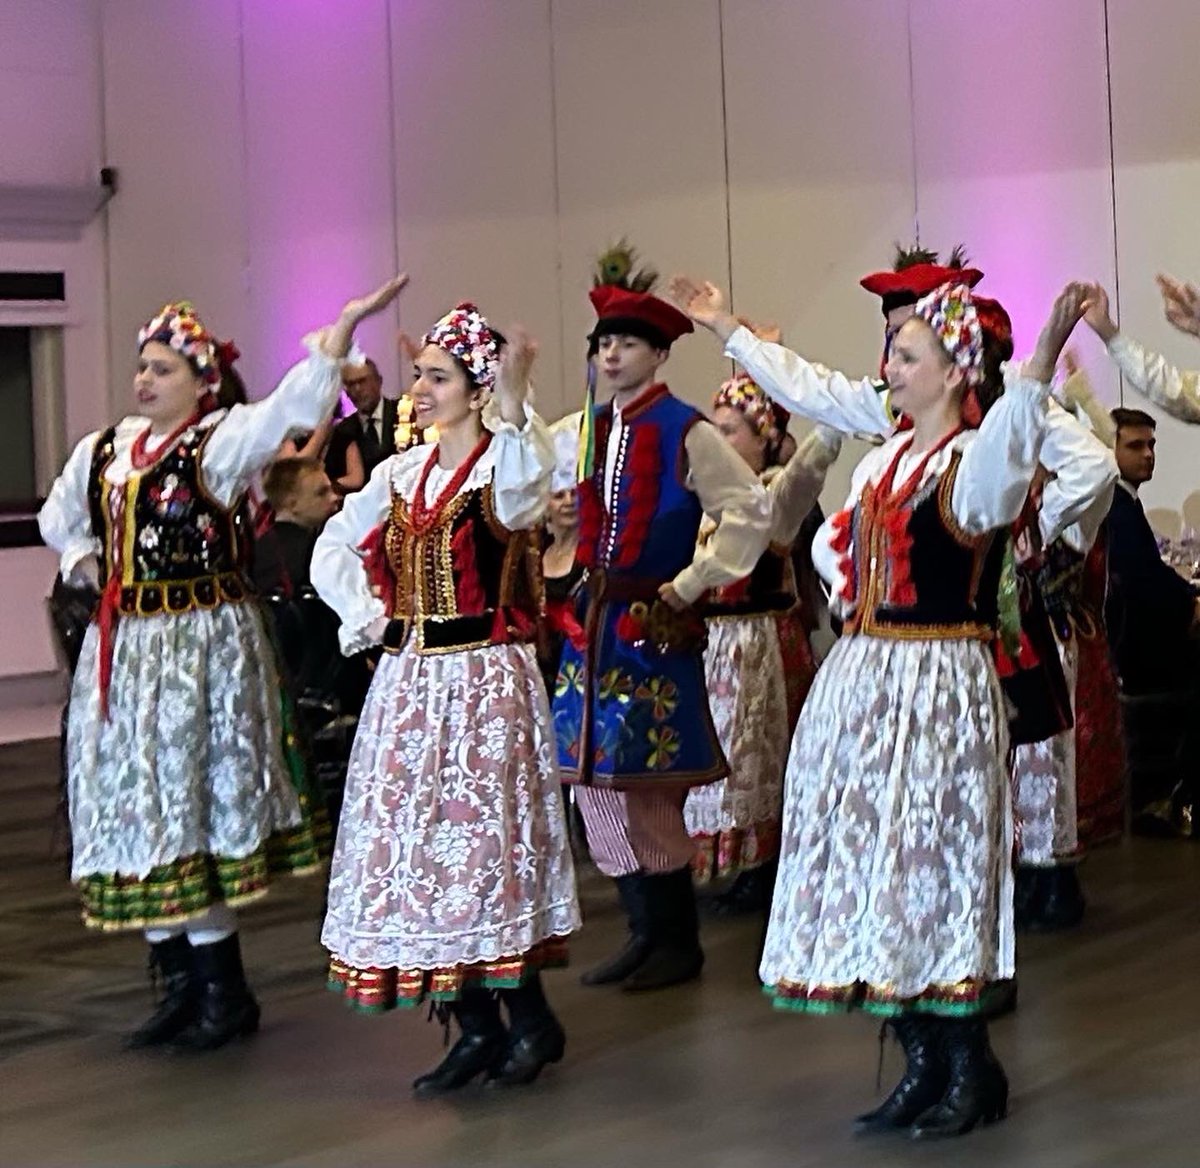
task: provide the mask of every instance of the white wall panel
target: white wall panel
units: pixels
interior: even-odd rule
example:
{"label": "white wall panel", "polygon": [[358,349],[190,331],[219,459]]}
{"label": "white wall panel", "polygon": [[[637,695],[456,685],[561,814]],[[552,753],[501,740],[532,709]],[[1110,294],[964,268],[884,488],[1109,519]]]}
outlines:
{"label": "white wall panel", "polygon": [[401,310],[406,330],[418,334],[458,301],[470,298],[502,330],[518,322],[535,334],[542,347],[535,372],[538,408],[550,418],[560,413],[562,374],[560,334],[549,0],[395,0],[391,3],[396,145],[396,196],[401,256],[414,281]]}
{"label": "white wall panel", "polygon": [[[705,272],[728,283],[728,238],[722,105],[719,3],[714,0],[605,0],[554,0],[553,11],[562,303],[566,392],[572,407],[581,399],[585,378],[586,336],[596,320],[587,297],[596,258],[619,237],[626,237],[665,280],[675,271]],[[681,338],[662,374],[678,395],[705,407],[727,368],[713,339],[707,335]]]}

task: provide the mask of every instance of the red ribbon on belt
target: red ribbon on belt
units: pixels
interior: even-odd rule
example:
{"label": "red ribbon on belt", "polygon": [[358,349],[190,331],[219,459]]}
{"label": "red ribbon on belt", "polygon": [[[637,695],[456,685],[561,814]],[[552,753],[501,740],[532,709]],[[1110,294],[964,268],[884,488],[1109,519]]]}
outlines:
{"label": "red ribbon on belt", "polygon": [[120,578],[114,574],[108,580],[100,598],[97,617],[100,640],[99,651],[100,695],[102,716],[106,721],[109,714],[108,697],[112,674],[116,624],[119,615],[121,590]]}

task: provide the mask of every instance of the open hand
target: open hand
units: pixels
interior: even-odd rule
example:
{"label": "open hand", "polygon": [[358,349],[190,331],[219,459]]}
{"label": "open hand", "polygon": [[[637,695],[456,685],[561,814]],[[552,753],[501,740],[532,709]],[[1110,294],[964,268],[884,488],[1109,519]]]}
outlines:
{"label": "open hand", "polygon": [[326,329],[320,331],[325,335],[320,345],[324,351],[337,358],[344,358],[349,351],[354,329],[364,319],[381,311],[391,303],[408,282],[408,274],[399,274],[368,295],[350,300],[345,304],[337,321]]}
{"label": "open hand", "polygon": [[1074,327],[1083,315],[1091,286],[1080,282],[1072,282],[1065,287],[1056,298],[1039,338],[1035,352],[1027,371],[1029,375],[1039,381],[1047,383],[1051,380],[1061,352]]}
{"label": "open hand", "polygon": [[1200,336],[1200,293],[1193,284],[1181,282],[1165,274],[1159,274],[1156,278],[1163,300],[1163,306],[1165,318],[1177,329],[1195,336]]}
{"label": "open hand", "polygon": [[1109,297],[1103,286],[1098,283],[1084,284],[1085,294],[1083,319],[1106,345],[1118,331],[1111,317]]}
{"label": "open hand", "polygon": [[727,315],[725,299],[721,291],[711,282],[700,283],[688,276],[678,275],[671,278],[668,287],[669,294],[681,310],[695,322],[705,327],[712,327],[721,316]]}
{"label": "open hand", "polygon": [[371,293],[348,301],[342,311],[342,317],[350,319],[357,323],[381,311],[395,299],[410,279],[406,273],[401,273],[391,279]]}
{"label": "open hand", "polygon": [[521,326],[514,326],[507,335],[507,340],[501,351],[495,389],[497,401],[504,420],[518,426],[524,425],[524,405],[531,392],[531,371],[539,350],[538,342]]}

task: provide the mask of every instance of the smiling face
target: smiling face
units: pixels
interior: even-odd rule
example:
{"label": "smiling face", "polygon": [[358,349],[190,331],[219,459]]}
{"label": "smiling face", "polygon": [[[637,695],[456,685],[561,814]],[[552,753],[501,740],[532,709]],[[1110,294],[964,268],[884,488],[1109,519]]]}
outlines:
{"label": "smiling face", "polygon": [[157,429],[171,429],[187,420],[197,409],[206,388],[205,383],[185,358],[169,346],[158,341],[148,341],[142,348],[134,381],[134,389],[138,413],[150,420]]}
{"label": "smiling face", "polygon": [[893,407],[915,420],[924,415],[943,408],[947,401],[955,397],[960,399],[965,385],[964,373],[952,361],[928,324],[922,318],[912,317],[900,327],[895,337],[885,370]]}
{"label": "smiling face", "polygon": [[462,365],[444,350],[434,344],[427,344],[418,354],[414,364],[416,379],[410,391],[414,405],[416,425],[422,429],[435,425],[442,431],[464,422],[473,414],[478,415],[483,399],[482,391],[471,381]]}
{"label": "smiling face", "polygon": [[620,334],[612,334],[600,337],[595,362],[598,385],[614,393],[637,391],[655,384],[658,370],[668,357],[668,351],[658,349],[642,338]]}

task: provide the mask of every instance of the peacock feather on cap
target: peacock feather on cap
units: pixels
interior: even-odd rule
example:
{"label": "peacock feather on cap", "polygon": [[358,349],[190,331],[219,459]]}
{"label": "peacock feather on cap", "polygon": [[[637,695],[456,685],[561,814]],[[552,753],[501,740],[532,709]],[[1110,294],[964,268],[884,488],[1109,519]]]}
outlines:
{"label": "peacock feather on cap", "polygon": [[634,292],[652,292],[660,274],[656,270],[646,267],[635,270],[638,259],[637,251],[623,236],[598,258],[593,276],[593,286],[613,286]]}

